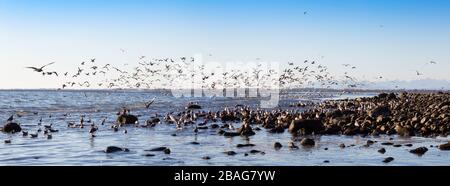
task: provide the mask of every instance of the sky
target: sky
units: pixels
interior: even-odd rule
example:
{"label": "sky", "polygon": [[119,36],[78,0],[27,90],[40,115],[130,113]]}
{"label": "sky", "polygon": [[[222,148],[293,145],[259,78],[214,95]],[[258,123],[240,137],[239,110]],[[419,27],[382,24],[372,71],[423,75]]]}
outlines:
{"label": "sky", "polygon": [[[387,80],[414,80],[426,78],[450,81],[450,1],[444,0],[283,0],[276,1],[260,0],[121,0],[39,0],[0,0],[0,84],[0,89],[23,88],[59,88],[58,78],[46,78],[25,68],[29,66],[39,66],[56,61],[49,69],[59,71],[74,70],[80,62],[95,58],[98,62],[116,64],[137,63],[137,57],[143,55],[151,57],[172,57],[214,54],[206,59],[220,62],[237,61],[249,61],[259,58],[269,61],[284,62],[291,61],[316,60],[329,67],[331,72],[342,73],[343,69],[341,64],[346,63],[359,67],[353,75],[365,80],[372,80],[381,75]],[[431,61],[437,61],[436,65],[426,65]],[[416,76],[416,69],[425,75]],[[124,49],[128,52],[124,55],[119,49]]]}

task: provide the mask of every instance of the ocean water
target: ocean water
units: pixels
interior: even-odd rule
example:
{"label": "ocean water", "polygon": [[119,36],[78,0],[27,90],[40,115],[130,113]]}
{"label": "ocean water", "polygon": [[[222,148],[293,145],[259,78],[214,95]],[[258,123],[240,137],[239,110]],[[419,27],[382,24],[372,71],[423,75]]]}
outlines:
{"label": "ocean water", "polygon": [[[153,128],[139,128],[132,126],[123,127],[117,133],[110,129],[116,118],[116,113],[123,107],[131,108],[132,114],[139,115],[141,123],[155,114],[163,115],[168,112],[182,111],[189,101],[198,102],[206,110],[215,111],[224,107],[233,107],[237,104],[249,105],[254,108],[258,107],[260,100],[255,98],[223,98],[215,97],[193,98],[177,98],[172,96],[169,91],[158,90],[146,91],[126,90],[84,91],[28,90],[1,90],[0,95],[0,124],[4,123],[9,116],[17,112],[22,116],[15,118],[21,125],[24,130],[34,133],[45,125],[53,124],[53,128],[60,131],[52,134],[53,138],[48,140],[41,132],[38,138],[23,137],[22,134],[10,134],[0,133],[0,165],[73,165],[120,166],[124,165],[149,166],[155,165],[172,166],[210,165],[261,166],[279,165],[284,166],[370,165],[379,166],[412,165],[450,165],[450,152],[431,147],[449,141],[449,137],[423,138],[419,137],[403,138],[392,136],[367,137],[357,136],[309,136],[316,140],[316,147],[291,150],[287,148],[287,143],[295,139],[289,133],[277,134],[268,133],[263,129],[253,136],[228,138],[218,135],[216,129],[203,130],[196,135],[192,132],[193,127],[187,127],[182,130],[176,130],[175,126],[162,123]],[[337,92],[292,91],[281,93],[280,108],[301,109],[288,107],[289,104],[300,100],[317,102],[323,100],[372,96],[377,93],[365,92],[343,93]],[[107,117],[106,124],[100,126],[95,138],[91,138],[88,132],[89,126],[83,129],[66,127],[68,122],[78,123],[81,115],[86,115],[86,120],[90,119],[99,126],[103,117]],[[127,147],[131,151],[107,154],[102,151],[108,146]],[[421,157],[407,151],[421,146],[428,147],[429,151]],[[390,140],[396,144],[412,143],[414,147],[404,147],[383,146],[379,143]],[[161,152],[148,152],[144,151],[161,146],[171,148],[171,154],[167,155]],[[144,102],[152,99],[156,96],[156,100],[150,109],[145,109]],[[379,141],[370,147],[362,147],[368,139]],[[236,148],[236,144],[253,143],[255,147]],[[273,148],[274,142],[280,142],[285,146],[278,151]],[[385,157],[395,157],[394,161],[388,164],[382,163]],[[238,154],[230,157],[222,152],[234,150]],[[338,145],[342,143],[355,146],[342,149]],[[381,154],[376,151],[382,147],[386,148],[386,154]],[[250,150],[257,150],[265,152],[251,155]],[[211,160],[202,160],[203,156],[210,156]],[[42,118],[42,126],[38,126],[38,121]],[[11,140],[11,144],[6,144],[3,140]],[[235,128],[240,126],[239,122],[234,124]],[[195,140],[200,145],[192,145]],[[331,163],[323,163],[325,159]],[[155,154],[149,157],[145,154]],[[126,135],[123,130],[129,131]]]}

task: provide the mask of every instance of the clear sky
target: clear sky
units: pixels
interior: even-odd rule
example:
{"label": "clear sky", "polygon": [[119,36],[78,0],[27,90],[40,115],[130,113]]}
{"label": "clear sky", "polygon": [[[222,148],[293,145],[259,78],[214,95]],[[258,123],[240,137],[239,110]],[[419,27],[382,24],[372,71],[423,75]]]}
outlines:
{"label": "clear sky", "polygon": [[[154,57],[189,56],[201,53],[214,55],[211,60],[220,61],[240,61],[253,60],[258,57],[265,60],[276,61],[315,59],[328,66],[334,71],[338,72],[342,70],[341,64],[348,63],[358,67],[355,76],[370,80],[377,76],[381,75],[390,80],[412,80],[420,78],[426,78],[450,80],[450,1],[444,0],[280,0],[276,1],[256,0],[160,0],[149,1],[129,0],[39,0],[0,0],[0,79],[0,89],[13,88],[47,88],[56,87],[60,85],[23,67],[30,66],[40,66],[53,61],[57,62],[51,69],[60,71],[73,70],[81,61],[96,57],[99,62],[119,64],[137,62],[137,56],[143,55]],[[424,65],[430,61],[436,61],[438,65]],[[416,69],[425,74],[420,77],[416,76]],[[127,55],[120,53],[121,48],[127,50]]]}

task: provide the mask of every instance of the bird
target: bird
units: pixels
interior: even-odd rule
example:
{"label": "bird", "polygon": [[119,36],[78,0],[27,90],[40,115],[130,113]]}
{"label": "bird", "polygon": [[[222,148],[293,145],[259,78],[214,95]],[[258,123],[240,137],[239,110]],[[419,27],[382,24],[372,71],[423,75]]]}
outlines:
{"label": "bird", "polygon": [[154,102],[156,98],[157,97],[154,98],[150,101],[146,103],[145,104],[145,105],[147,109],[150,108],[150,107]]}
{"label": "bird", "polygon": [[96,59],[97,58],[94,58],[90,60],[92,61],[90,62],[94,63]]}
{"label": "bird", "polygon": [[437,64],[437,62],[433,61],[428,62],[431,64]]}
{"label": "bird", "polygon": [[7,122],[12,122],[14,119],[14,115],[11,115],[7,120]]}
{"label": "bird", "polygon": [[419,76],[423,75],[423,74],[416,70],[416,75]]}
{"label": "bird", "polygon": [[47,64],[39,68],[35,67],[25,67],[31,69],[32,69],[36,72],[39,72],[40,73],[44,71],[43,69],[48,66],[53,64],[56,62],[52,62],[52,63]]}
{"label": "bird", "polygon": [[306,11],[304,11],[303,14],[305,15],[309,12]]}

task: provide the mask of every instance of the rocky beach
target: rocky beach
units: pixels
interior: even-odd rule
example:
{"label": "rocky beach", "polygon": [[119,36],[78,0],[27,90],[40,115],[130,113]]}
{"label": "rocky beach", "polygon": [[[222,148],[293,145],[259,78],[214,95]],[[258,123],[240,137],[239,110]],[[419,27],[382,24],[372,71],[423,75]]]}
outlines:
{"label": "rocky beach", "polygon": [[[370,151],[379,156],[378,165],[395,163],[402,153],[426,157],[428,152],[437,155],[433,160],[439,162],[439,157],[446,157],[450,146],[447,137],[450,131],[450,93],[437,91],[426,93],[412,93],[404,92],[378,93],[373,96],[356,96],[356,98],[336,98],[310,103],[306,103],[293,100],[284,101],[282,107],[271,109],[261,109],[250,100],[219,101],[212,107],[201,100],[179,101],[185,105],[171,108],[158,105],[150,113],[137,107],[124,107],[118,110],[103,111],[99,107],[91,112],[84,111],[80,114],[72,113],[62,110],[55,112],[44,118],[41,113],[26,112],[13,115],[1,128],[4,143],[2,149],[5,156],[15,156],[6,151],[10,148],[33,154],[25,147],[40,146],[65,137],[74,138],[74,143],[90,143],[95,151],[88,151],[98,156],[102,154],[117,154],[112,157],[108,155],[106,161],[110,158],[119,158],[125,162],[138,154],[143,161],[137,164],[151,165],[156,162],[146,163],[146,159],[162,157],[156,163],[174,165],[220,161],[211,165],[226,165],[230,162],[248,162],[257,156],[257,165],[271,165],[279,163],[270,156],[286,155],[291,158],[297,153],[310,153],[307,158],[320,164],[340,164],[338,156],[346,152],[364,156]],[[138,144],[120,142],[124,137],[139,140]],[[34,155],[29,158],[39,162],[40,156]],[[77,153],[86,153],[86,151],[76,148]],[[64,157],[68,154],[55,154],[56,157]],[[286,162],[281,165],[300,165]],[[187,158],[184,154],[192,152],[189,156],[196,156]],[[43,140],[36,144],[31,141]],[[396,152],[399,148],[405,151]],[[304,161],[305,166],[311,164]],[[95,141],[101,141],[97,146]],[[197,160],[189,162],[193,158]]]}

